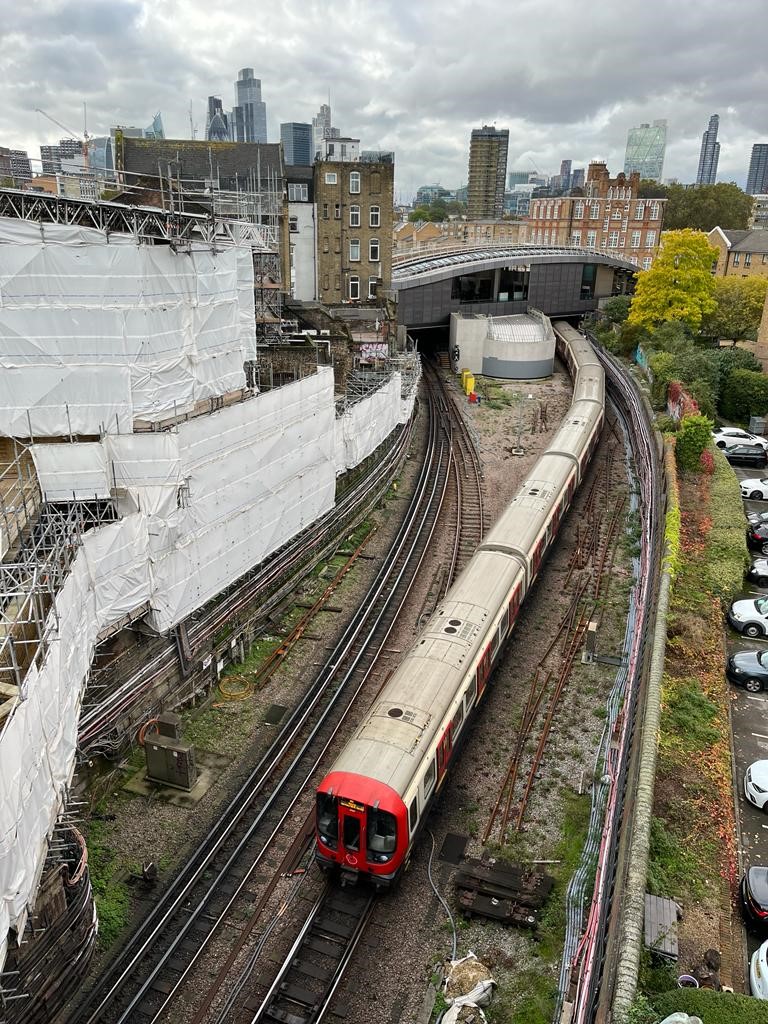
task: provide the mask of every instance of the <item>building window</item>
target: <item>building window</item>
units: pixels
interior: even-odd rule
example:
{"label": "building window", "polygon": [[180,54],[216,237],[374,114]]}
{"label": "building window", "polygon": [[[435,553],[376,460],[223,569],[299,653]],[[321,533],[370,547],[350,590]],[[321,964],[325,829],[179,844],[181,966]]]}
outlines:
{"label": "building window", "polygon": [[750,253],[746,253],[745,256],[744,264],[745,268],[751,266],[752,258],[752,254]]}
{"label": "building window", "polygon": [[552,215],[552,205],[554,205],[550,202],[551,203],[547,203],[546,212],[546,219],[551,219]]}
{"label": "building window", "polygon": [[360,262],[360,239],[351,239],[349,243],[349,260],[352,262]]}
{"label": "building window", "polygon": [[584,202],[580,200],[575,203],[574,212],[574,219],[581,219],[584,214]]}
{"label": "building window", "polygon": [[341,237],[338,235],[334,237],[334,250],[336,254],[341,254]]}
{"label": "building window", "polygon": [[642,202],[638,202],[636,206],[635,213],[635,220],[642,220],[644,216],[645,210],[645,204]]}
{"label": "building window", "polygon": [[732,265],[735,266],[739,266],[740,264],[740,253],[737,252],[733,254],[733,258]]}
{"label": "building window", "polygon": [[289,183],[288,188],[288,197],[289,201],[308,201],[308,185],[304,184],[295,184]]}
{"label": "building window", "polygon": [[325,172],[325,184],[330,185],[337,185],[337,176],[336,172]]}
{"label": "building window", "polygon": [[640,247],[641,235],[641,231],[636,230],[631,233],[631,248],[636,249]]}
{"label": "building window", "polygon": [[369,225],[371,227],[380,227],[380,206],[370,206]]}
{"label": "building window", "polygon": [[323,203],[323,219],[328,219],[329,213],[329,207],[327,203]]}
{"label": "building window", "polygon": [[329,239],[326,234],[323,238],[323,253],[329,253]]}
{"label": "building window", "polygon": [[354,275],[349,277],[349,296],[350,300],[359,300],[360,296],[360,280],[359,276]]}
{"label": "building window", "polygon": [[371,172],[369,179],[369,194],[381,194],[381,176],[379,172]]}
{"label": "building window", "polygon": [[599,218],[600,214],[600,208],[598,203],[592,203],[590,207],[590,218],[594,220]]}
{"label": "building window", "polygon": [[378,277],[369,277],[368,282],[368,298],[372,299],[376,297],[376,289],[378,281]]}
{"label": "building window", "polygon": [[768,254],[764,254],[762,257],[762,263],[763,265],[768,264]]}
{"label": "building window", "polygon": [[369,262],[378,262],[380,259],[380,245],[378,239],[371,239],[369,243]]}
{"label": "building window", "polygon": [[337,203],[334,208],[334,219],[341,220],[341,204]]}
{"label": "building window", "polygon": [[540,227],[538,230],[538,236],[537,240],[538,244],[542,244],[542,230]]}
{"label": "building window", "polygon": [[654,202],[650,204],[650,208],[649,219],[654,220],[658,219],[659,217],[660,206],[658,202]]}
{"label": "building window", "polygon": [[608,241],[608,248],[617,248],[619,243],[619,232],[615,230],[609,232]]}
{"label": "building window", "polygon": [[292,234],[299,231],[298,216],[289,216],[289,230]]}
{"label": "building window", "polygon": [[612,214],[613,219],[620,220],[622,216],[621,208],[617,207],[613,209]]}
{"label": "building window", "polygon": [[636,255],[632,255],[629,260],[634,266],[638,266],[639,264],[638,258]]}
{"label": "building window", "polygon": [[587,232],[587,247],[594,247],[596,244],[596,231],[591,230]]}
{"label": "building window", "polygon": [[573,246],[581,246],[581,230],[576,230],[572,231],[571,238],[571,242]]}
{"label": "building window", "polygon": [[360,172],[354,171],[350,173],[349,180],[349,188],[350,194],[360,194],[361,190],[361,177]]}
{"label": "building window", "polygon": [[360,227],[361,223],[361,209],[359,205],[351,205],[349,208],[349,227]]}
{"label": "building window", "polygon": [[324,291],[328,291],[330,287],[330,280],[328,274],[324,274],[322,286]]}
{"label": "building window", "polygon": [[550,233],[548,228],[544,232],[544,245],[549,245],[549,235]]}
{"label": "building window", "polygon": [[655,246],[656,242],[656,231],[646,231],[646,248],[651,248]]}
{"label": "building window", "polygon": [[643,265],[643,270],[649,270],[653,262],[652,257],[644,257],[642,267]]}

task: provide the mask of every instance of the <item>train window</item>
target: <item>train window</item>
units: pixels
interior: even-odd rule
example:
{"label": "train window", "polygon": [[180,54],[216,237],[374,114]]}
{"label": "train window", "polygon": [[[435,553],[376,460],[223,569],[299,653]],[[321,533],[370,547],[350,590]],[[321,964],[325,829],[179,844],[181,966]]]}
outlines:
{"label": "train window", "polygon": [[473,678],[470,683],[469,687],[465,696],[465,706],[467,715],[475,699],[477,691],[477,687],[476,678]]}
{"label": "train window", "polygon": [[358,851],[360,846],[360,820],[350,815],[345,815],[343,821],[343,841],[345,849],[352,851]]}
{"label": "train window", "polygon": [[425,798],[428,797],[434,787],[436,779],[436,765],[434,757],[428,767],[424,779],[424,792]]}
{"label": "train window", "polygon": [[338,832],[338,815],[336,798],[326,793],[321,792],[317,793],[317,828],[320,840],[326,845],[335,848],[337,844]]}
{"label": "train window", "polygon": [[411,834],[415,830],[418,820],[418,802],[417,798],[414,798],[410,805],[409,814],[409,821]]}
{"label": "train window", "polygon": [[[369,859],[384,861],[396,850],[396,819],[394,815],[388,812],[372,808],[368,810],[367,825],[367,843],[369,854]],[[374,856],[370,856],[371,852]]]}
{"label": "train window", "polygon": [[458,732],[462,724],[464,716],[463,705],[460,703],[452,720],[451,727],[454,737]]}

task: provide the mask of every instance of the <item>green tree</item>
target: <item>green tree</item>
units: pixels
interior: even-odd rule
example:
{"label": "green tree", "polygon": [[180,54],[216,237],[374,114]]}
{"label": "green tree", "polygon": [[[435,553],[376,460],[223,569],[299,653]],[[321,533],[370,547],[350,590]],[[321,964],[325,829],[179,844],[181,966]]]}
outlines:
{"label": "green tree", "polygon": [[658,199],[668,197],[669,188],[657,181],[652,179],[641,179],[638,191],[638,198],[653,198]]}
{"label": "green tree", "polygon": [[764,373],[746,369],[735,369],[729,375],[723,388],[720,406],[722,413],[726,418],[735,422],[747,423],[751,416],[764,416],[768,411],[768,376]]}
{"label": "green tree", "polygon": [[431,220],[430,212],[428,207],[417,207],[409,214],[408,218],[409,222],[422,222]]}
{"label": "green tree", "polygon": [[743,192],[735,183],[721,183],[686,188],[681,185],[668,186],[667,199],[664,214],[664,229],[675,230],[688,228],[706,232],[717,226],[726,229],[746,229],[752,206],[752,197]]}
{"label": "green tree", "polygon": [[717,305],[715,309],[704,318],[701,329],[703,335],[735,341],[756,337],[762,314],[768,283],[768,279],[757,277],[738,278],[734,277],[714,278],[714,297]]}
{"label": "green tree", "polygon": [[653,378],[652,393],[652,400],[655,407],[661,408],[666,406],[667,393],[670,382],[676,378],[676,365],[675,356],[670,352],[659,351],[650,355],[648,362]]}
{"label": "green tree", "polygon": [[676,442],[676,454],[678,463],[683,470],[694,471],[700,469],[700,460],[702,452],[707,448],[711,440],[712,420],[703,415],[695,414],[683,418]]}
{"label": "green tree", "polygon": [[609,299],[602,308],[602,311],[605,315],[612,323],[620,324],[627,320],[631,301],[631,297],[626,295],[617,295]]}
{"label": "green tree", "polygon": [[703,233],[691,230],[669,231],[664,235],[662,249],[650,269],[639,273],[635,293],[628,318],[629,322],[652,328],[668,321],[679,321],[698,331],[704,316],[714,311],[712,264],[717,254]]}

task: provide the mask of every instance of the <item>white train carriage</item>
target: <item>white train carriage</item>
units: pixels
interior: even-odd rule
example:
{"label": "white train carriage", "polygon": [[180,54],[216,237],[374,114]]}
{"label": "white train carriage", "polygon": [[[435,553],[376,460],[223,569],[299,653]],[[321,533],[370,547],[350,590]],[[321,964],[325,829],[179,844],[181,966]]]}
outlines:
{"label": "white train carriage", "polygon": [[569,411],[547,449],[547,455],[562,455],[575,463],[579,470],[577,483],[581,481],[584,472],[599,441],[604,421],[603,405],[593,400],[589,399],[575,402],[571,405]]}

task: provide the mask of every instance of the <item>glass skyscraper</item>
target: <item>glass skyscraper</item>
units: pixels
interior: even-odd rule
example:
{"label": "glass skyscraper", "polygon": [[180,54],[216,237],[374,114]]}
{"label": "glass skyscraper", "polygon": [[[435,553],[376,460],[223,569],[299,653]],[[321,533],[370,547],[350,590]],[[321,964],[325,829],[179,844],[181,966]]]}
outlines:
{"label": "glass skyscraper", "polygon": [[746,187],[746,192],[751,195],[768,194],[768,143],[753,145]]}
{"label": "glass skyscraper", "polygon": [[244,68],[239,71],[235,89],[236,102],[232,112],[233,122],[231,129],[234,141],[267,143],[267,133],[266,106],[261,97],[261,80],[255,78],[253,68]]}
{"label": "glass skyscraper", "polygon": [[313,129],[311,124],[291,122],[280,124],[280,130],[281,142],[283,146],[285,163],[289,165],[301,165],[306,166],[313,163]]}
{"label": "glass skyscraper", "polygon": [[661,180],[665,153],[667,132],[667,120],[662,119],[654,121],[652,125],[645,123],[628,131],[624,168],[625,176],[635,172],[639,172],[641,179]]}
{"label": "glass skyscraper", "polygon": [[720,145],[717,139],[719,124],[719,115],[715,114],[710,117],[708,129],[703,133],[696,181],[697,185],[715,184],[716,180],[720,149]]}

